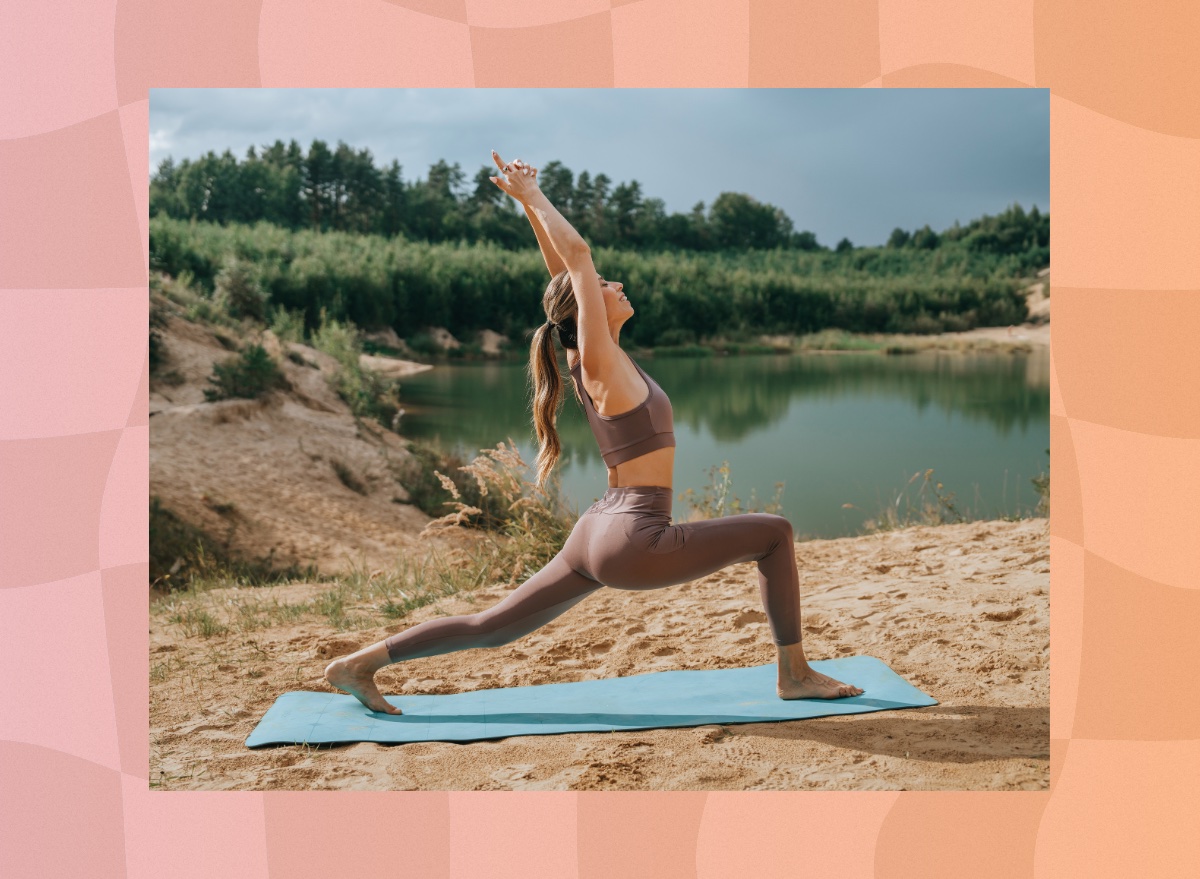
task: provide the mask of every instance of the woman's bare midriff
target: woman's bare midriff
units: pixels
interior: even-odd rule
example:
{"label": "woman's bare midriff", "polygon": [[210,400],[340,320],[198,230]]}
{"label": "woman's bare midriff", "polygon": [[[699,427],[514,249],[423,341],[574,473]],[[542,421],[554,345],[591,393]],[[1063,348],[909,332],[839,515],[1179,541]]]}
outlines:
{"label": "woman's bare midriff", "polygon": [[648,453],[608,469],[608,487],[637,486],[660,486],[672,489],[673,466],[675,447],[666,447]]}

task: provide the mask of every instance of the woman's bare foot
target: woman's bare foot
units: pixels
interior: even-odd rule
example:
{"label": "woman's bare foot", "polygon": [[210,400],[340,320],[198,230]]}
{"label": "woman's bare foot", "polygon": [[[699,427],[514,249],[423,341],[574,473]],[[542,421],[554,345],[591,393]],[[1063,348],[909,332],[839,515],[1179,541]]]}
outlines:
{"label": "woman's bare foot", "polygon": [[856,696],[862,694],[864,690],[852,684],[846,684],[816,671],[808,663],[801,643],[777,647],[778,657],[778,680],[777,687],[778,695],[783,699],[832,699]]}
{"label": "woman's bare foot", "polygon": [[777,689],[781,699],[832,699],[856,696],[861,694],[865,691],[854,685],[846,684],[809,668],[806,672],[796,675],[781,675]]}
{"label": "woman's bare foot", "polygon": [[350,693],[372,711],[396,715],[402,714],[401,710],[388,703],[379,691],[373,679],[375,672],[390,662],[384,644],[381,642],[354,654],[336,659],[327,666],[324,673],[327,681],[333,686]]}

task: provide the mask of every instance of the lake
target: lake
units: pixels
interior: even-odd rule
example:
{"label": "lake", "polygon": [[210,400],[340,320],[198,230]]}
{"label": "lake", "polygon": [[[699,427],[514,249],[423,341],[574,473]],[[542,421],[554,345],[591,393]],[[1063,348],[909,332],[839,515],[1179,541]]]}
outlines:
{"label": "lake", "polygon": [[[863,524],[902,494],[916,506],[921,479],[909,486],[911,476],[931,469],[958,506],[979,519],[1026,514],[1039,500],[1030,479],[1049,470],[1049,351],[1040,349],[1028,354],[929,352],[892,356],[856,353],[675,358],[644,356],[637,361],[672,398],[677,443],[674,480],[676,522],[685,520],[690,509],[680,495],[690,487],[699,495],[711,479],[708,469],[728,460],[732,492],[746,502],[753,490],[760,504],[774,496],[776,482],[785,482],[780,513],[791,521],[798,537],[838,537],[860,533]],[[403,379],[401,393],[406,412],[399,430],[404,436],[438,440],[471,459],[479,450],[511,437],[528,463],[535,458],[527,373],[524,363],[446,365]],[[595,441],[571,389],[563,364],[567,397],[557,424],[564,451],[557,469],[567,501],[582,511],[604,492],[608,478]]]}

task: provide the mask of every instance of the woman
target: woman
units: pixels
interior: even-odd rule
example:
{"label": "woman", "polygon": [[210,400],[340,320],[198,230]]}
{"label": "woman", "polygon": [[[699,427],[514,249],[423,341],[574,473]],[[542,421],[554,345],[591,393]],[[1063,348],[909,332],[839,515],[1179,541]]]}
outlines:
{"label": "woman", "polygon": [[584,407],[608,469],[608,491],[580,517],[559,554],[500,602],[482,613],[430,620],[331,663],[324,673],[330,684],[351,693],[373,711],[402,714],[382,697],[373,680],[376,671],[394,662],[470,648],[499,646],[518,639],[554,619],[602,587],[641,590],[685,583],[739,562],[758,562],[760,591],[778,654],[777,694],[784,699],[849,697],[865,691],[822,674],[809,667],[802,648],[798,580],[791,523],[781,516],[755,513],[670,525],[675,438],[671,405],[661,388],[619,347],[620,328],[635,312],[620,284],[597,275],[587,244],[538,188],[537,169],[517,160],[507,165],[492,151],[501,174],[490,180],[524,206],[552,279],[542,299],[547,321],[534,334],[530,367],[535,386],[534,421],[540,448],[536,461],[538,484],[545,480],[561,453],[555,422],[563,387],[551,330],[564,346],[577,398]]}

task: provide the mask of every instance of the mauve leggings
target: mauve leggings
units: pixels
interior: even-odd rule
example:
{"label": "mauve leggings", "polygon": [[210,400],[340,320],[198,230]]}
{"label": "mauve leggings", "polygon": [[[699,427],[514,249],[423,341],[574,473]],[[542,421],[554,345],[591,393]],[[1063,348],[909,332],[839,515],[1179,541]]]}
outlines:
{"label": "mauve leggings", "polygon": [[761,596],[775,644],[783,646],[801,642],[798,574],[794,555],[792,526],[787,519],[773,514],[751,513],[670,525],[672,489],[653,486],[610,487],[579,519],[559,554],[496,605],[479,613],[428,620],[384,640],[392,661],[437,655],[464,649],[501,646],[524,636],[557,617],[603,586],[635,590],[653,589],[689,582],[735,563],[757,561]]}

